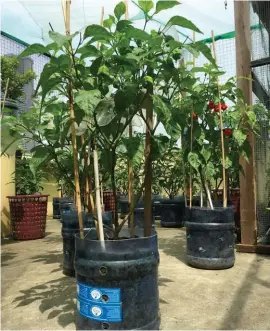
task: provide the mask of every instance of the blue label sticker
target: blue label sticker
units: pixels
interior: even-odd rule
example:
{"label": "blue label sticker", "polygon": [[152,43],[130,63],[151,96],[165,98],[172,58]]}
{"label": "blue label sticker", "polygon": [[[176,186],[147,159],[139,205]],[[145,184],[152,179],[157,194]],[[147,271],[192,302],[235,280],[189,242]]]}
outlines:
{"label": "blue label sticker", "polygon": [[92,319],[100,321],[113,322],[121,322],[122,320],[121,292],[120,288],[99,288],[88,286],[77,282],[77,308],[80,314]]}

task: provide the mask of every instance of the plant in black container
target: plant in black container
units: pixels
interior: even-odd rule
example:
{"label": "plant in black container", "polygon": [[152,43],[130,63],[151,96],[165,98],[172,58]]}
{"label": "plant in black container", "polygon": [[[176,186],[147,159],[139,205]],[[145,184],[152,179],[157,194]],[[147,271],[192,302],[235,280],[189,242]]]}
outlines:
{"label": "plant in black container", "polygon": [[161,226],[166,227],[181,227],[184,225],[185,205],[185,200],[184,196],[178,197],[179,191],[184,188],[184,167],[181,149],[175,146],[168,149],[159,162],[157,171],[157,176],[159,179],[159,183],[161,187],[168,194],[169,199],[162,199],[160,207],[161,211]]}
{"label": "plant in black container", "polygon": [[[208,207],[197,207],[191,206],[186,209],[187,255],[187,260],[190,265],[200,268],[211,269],[222,269],[232,267],[235,261],[234,248],[234,214],[232,206],[228,206],[227,195],[227,174],[238,164],[239,156],[249,159],[250,149],[248,134],[255,130],[256,120],[255,114],[251,107],[244,104],[241,91],[236,86],[234,79],[230,79],[222,85],[217,82],[217,78],[223,74],[216,66],[211,64],[197,70],[204,72],[206,78],[202,84],[198,78],[190,92],[190,96],[182,100],[182,110],[186,109],[188,129],[184,138],[184,160],[191,165],[193,173],[199,176],[203,190],[208,202]],[[218,177],[222,173],[223,201],[223,206],[216,207],[211,196],[211,190],[214,183],[213,179]]]}
{"label": "plant in black container", "polygon": [[[77,34],[69,35],[68,19],[66,19],[67,36],[54,32],[49,32],[53,43],[47,46],[33,45],[26,49],[22,55],[51,51],[52,55],[51,59],[42,72],[40,83],[43,102],[47,94],[56,91],[68,98],[69,115],[54,127],[63,129],[65,134],[71,127],[72,144],[74,161],[74,176],[80,233],[75,236],[75,266],[77,282],[77,328],[86,330],[95,329],[159,329],[160,324],[158,284],[158,271],[159,257],[156,232],[152,230],[152,161],[161,159],[169,144],[169,138],[165,136],[156,136],[155,132],[159,122],[163,124],[167,132],[176,141],[181,136],[181,128],[171,115],[179,99],[179,93],[184,91],[193,79],[187,69],[179,68],[176,62],[181,56],[182,49],[209,56],[209,50],[204,44],[199,42],[188,45],[177,41],[164,33],[174,25],[201,32],[196,26],[184,17],[173,16],[162,30],[148,32],[148,23],[155,14],[178,5],[177,1],[158,1],[155,6],[152,1],[139,1],[139,5],[145,17],[144,29],[135,28],[131,21],[122,18],[126,12],[125,4],[121,2],[114,8],[114,15],[103,21],[103,26],[94,24],[87,27],[83,37]],[[129,213],[123,218],[119,218],[116,203],[115,208],[113,230],[109,233],[104,232],[101,213],[98,150],[105,156],[106,164],[103,164],[110,176],[111,186],[115,200],[117,202],[116,168],[118,153],[125,132],[135,115],[140,116],[146,124],[143,156],[141,150],[142,137],[132,136],[125,138],[130,160],[140,157],[144,161],[143,174],[143,181],[138,189],[138,194],[131,202]],[[80,198],[79,166],[83,159],[88,174],[94,165],[96,204],[90,208],[96,227],[84,232],[83,216]],[[125,225],[137,204],[144,191],[144,230],[134,229],[134,222],[128,230]],[[51,104],[46,113],[51,114],[54,122],[62,112],[67,114],[65,105],[56,101]],[[60,129],[55,144],[48,146],[54,151],[59,147],[58,154],[65,148],[66,137]],[[82,125],[86,128],[80,138],[76,128]],[[157,122],[153,125],[153,111],[157,116]],[[72,47],[77,38],[78,43],[76,48]],[[95,47],[95,42],[99,42],[99,48]]]}

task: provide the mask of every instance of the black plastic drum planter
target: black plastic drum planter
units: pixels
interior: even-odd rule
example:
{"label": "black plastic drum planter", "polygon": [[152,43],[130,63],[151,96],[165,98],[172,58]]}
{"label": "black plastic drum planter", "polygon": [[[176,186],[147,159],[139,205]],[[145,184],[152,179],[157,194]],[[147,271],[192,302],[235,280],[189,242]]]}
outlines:
{"label": "black plastic drum planter", "polygon": [[153,217],[156,219],[160,219],[161,217],[161,200],[164,199],[164,196],[160,195],[153,195],[152,200],[152,205]]}
{"label": "black plastic drum planter", "polygon": [[77,313],[76,326],[77,330],[102,330],[106,329],[117,330],[158,330],[160,325],[158,281],[158,271],[159,257],[157,241],[157,235],[154,234],[150,237],[142,238],[122,239],[114,241],[110,240],[103,242],[86,238],[82,241],[77,234],[75,237],[75,266],[77,282]]}
{"label": "black plastic drum planter", "polygon": [[[63,274],[73,277],[75,276],[74,262],[75,248],[75,234],[79,233],[79,229],[78,214],[77,210],[73,210],[68,213],[62,214],[62,226],[63,248]],[[94,219],[89,213],[83,212],[83,217],[84,229],[86,232],[95,227]],[[112,228],[113,211],[103,213],[103,223],[107,228]]]}
{"label": "black plastic drum planter", "polygon": [[60,198],[56,197],[53,197],[53,219],[60,219]]}
{"label": "black plastic drum planter", "polygon": [[192,266],[203,269],[224,269],[232,267],[235,261],[234,244],[234,212],[232,207],[224,208],[216,208],[212,210],[208,208],[193,207],[191,208],[186,208],[186,224],[187,246],[187,262]]}
{"label": "black plastic drum planter", "polygon": [[160,206],[161,210],[161,223],[160,223],[162,227],[183,227],[185,222],[185,201],[183,197],[176,199],[162,199],[161,202]]}

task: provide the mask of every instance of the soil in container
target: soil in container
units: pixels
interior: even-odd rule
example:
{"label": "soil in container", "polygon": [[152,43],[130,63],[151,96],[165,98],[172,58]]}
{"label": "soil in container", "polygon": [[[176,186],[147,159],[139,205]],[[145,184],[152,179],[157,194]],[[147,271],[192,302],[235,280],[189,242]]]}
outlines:
{"label": "soil in container", "polygon": [[234,212],[232,207],[224,208],[219,207],[212,210],[208,208],[192,207],[193,208],[186,207],[186,224],[187,246],[187,262],[192,266],[203,269],[224,269],[232,267],[235,261],[234,244]]}
{"label": "soil in container", "polygon": [[101,242],[88,236],[82,241],[77,233],[75,237],[75,244],[76,248],[75,259],[75,265],[77,284],[77,311],[76,328],[79,330],[102,330],[106,329],[117,330],[158,330],[160,325],[158,281],[158,271],[159,257],[157,240],[157,236],[154,231],[152,237],[138,237],[130,239],[108,240]]}

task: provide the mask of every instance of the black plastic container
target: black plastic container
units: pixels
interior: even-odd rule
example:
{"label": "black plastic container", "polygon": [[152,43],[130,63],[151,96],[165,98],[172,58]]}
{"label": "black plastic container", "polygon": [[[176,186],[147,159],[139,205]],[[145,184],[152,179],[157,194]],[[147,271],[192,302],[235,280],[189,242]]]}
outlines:
{"label": "black plastic container", "polygon": [[163,200],[166,198],[162,195],[153,195],[152,200],[152,205],[153,217],[156,219],[160,219],[161,217],[161,200]]}
{"label": "black plastic container", "polygon": [[162,227],[183,227],[185,222],[185,200],[182,196],[181,198],[175,199],[162,199],[160,204],[161,212],[161,223],[160,223]]}
{"label": "black plastic container", "polygon": [[62,223],[62,214],[68,213],[72,210],[75,210],[76,208],[76,206],[73,200],[69,199],[71,198],[63,197],[65,198],[61,198],[59,202],[60,204],[59,209],[60,207],[60,220]]}
{"label": "black plastic container", "polygon": [[187,246],[187,262],[192,266],[203,269],[224,269],[232,267],[235,261],[234,244],[234,212],[232,207],[224,208],[216,208],[212,210],[208,208],[193,207],[191,208],[186,208],[186,224]]}
{"label": "black plastic container", "polygon": [[77,309],[76,330],[102,330],[106,329],[117,330],[158,330],[160,325],[158,279],[158,271],[159,257],[157,239],[157,235],[154,234],[150,237],[142,238],[122,239],[116,241],[110,240],[102,242],[88,238],[81,240],[77,234],[75,237],[75,244],[76,248],[75,259],[75,266],[77,282]]}
{"label": "black plastic container", "polygon": [[53,219],[60,219],[60,198],[56,197],[53,197]]}
{"label": "black plastic container", "polygon": [[[141,207],[137,207],[134,210],[134,227],[143,228],[144,228],[144,223],[145,217],[144,212],[144,208],[143,206],[142,208],[140,204],[139,206]],[[153,206],[152,209],[152,227],[154,227],[155,223],[155,219],[153,213]],[[130,217],[128,221],[128,225],[130,228]]]}
{"label": "black plastic container", "polygon": [[[62,226],[63,248],[63,273],[68,276],[75,276],[74,264],[75,244],[75,234],[79,233],[79,228],[78,215],[77,210],[73,210],[68,213],[62,214]],[[83,216],[84,230],[87,231],[95,227],[94,218],[88,213],[82,212]],[[103,222],[108,228],[112,228],[112,216],[114,212],[110,211],[103,214]]]}

